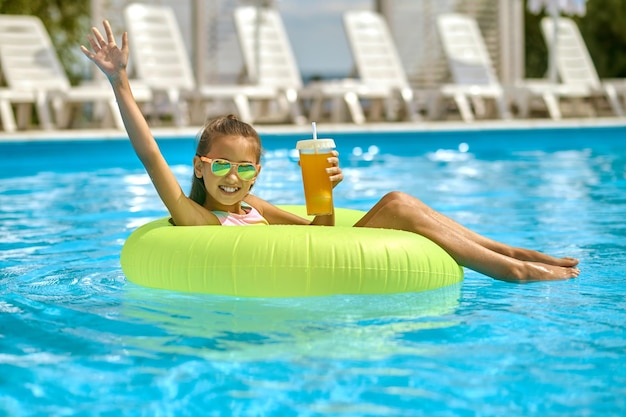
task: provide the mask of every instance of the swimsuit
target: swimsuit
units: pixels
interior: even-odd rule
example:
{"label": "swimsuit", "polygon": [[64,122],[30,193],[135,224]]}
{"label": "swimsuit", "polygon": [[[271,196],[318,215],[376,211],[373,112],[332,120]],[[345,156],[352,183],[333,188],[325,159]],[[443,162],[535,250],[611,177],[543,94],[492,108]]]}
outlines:
{"label": "swimsuit", "polygon": [[223,226],[233,226],[240,225],[244,226],[251,225],[269,225],[268,221],[255,209],[253,207],[245,206],[241,208],[244,210],[245,214],[239,214],[222,211],[211,211],[219,220]]}

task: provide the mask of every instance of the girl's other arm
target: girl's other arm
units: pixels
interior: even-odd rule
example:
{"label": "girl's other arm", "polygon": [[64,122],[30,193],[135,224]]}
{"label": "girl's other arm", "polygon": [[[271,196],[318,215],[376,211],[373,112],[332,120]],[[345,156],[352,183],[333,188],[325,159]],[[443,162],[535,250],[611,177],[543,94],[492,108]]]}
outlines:
{"label": "girl's other arm", "polygon": [[312,221],[301,217],[281,209],[268,202],[253,195],[249,195],[243,200],[247,203],[259,211],[259,212],[270,224],[293,225],[321,225],[334,226],[335,217],[334,214],[325,216],[316,216]]}
{"label": "girl's other arm", "polygon": [[283,210],[264,200],[251,194],[250,194],[245,197],[244,201],[257,210],[270,224],[295,225],[308,225],[312,222],[308,220]]}
{"label": "girl's other arm", "polygon": [[[283,210],[253,195],[248,195],[245,199],[246,202],[258,210],[270,224],[314,225],[335,226],[335,217],[334,213],[330,215],[317,216],[311,221],[298,216]],[[334,189],[343,179],[343,174],[339,165],[338,152],[333,150],[333,155],[329,160],[331,167],[326,169]]]}

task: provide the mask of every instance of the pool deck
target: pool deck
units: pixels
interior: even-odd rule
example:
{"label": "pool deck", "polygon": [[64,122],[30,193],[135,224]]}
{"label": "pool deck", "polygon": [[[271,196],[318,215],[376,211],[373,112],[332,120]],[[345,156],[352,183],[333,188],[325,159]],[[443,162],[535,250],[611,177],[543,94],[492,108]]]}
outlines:
{"label": "pool deck", "polygon": [[[317,129],[320,134],[325,135],[341,132],[365,133],[370,132],[423,132],[446,131],[506,130],[531,129],[609,127],[615,127],[626,126],[626,118],[606,117],[608,118],[588,118],[566,119],[558,121],[547,119],[523,119],[478,121],[471,123],[467,123],[459,121],[435,121],[384,123],[369,123],[358,125],[350,123],[340,124],[317,123]],[[75,140],[123,140],[127,138],[126,132],[118,129],[70,129],[68,130],[31,130],[11,132],[0,131],[0,142],[60,141]],[[254,126],[260,134],[283,134],[306,135],[311,133],[311,126],[307,124],[301,125],[290,124],[272,125],[259,124]],[[180,128],[169,126],[159,126],[150,128],[156,138],[196,137],[202,126],[189,126]]]}

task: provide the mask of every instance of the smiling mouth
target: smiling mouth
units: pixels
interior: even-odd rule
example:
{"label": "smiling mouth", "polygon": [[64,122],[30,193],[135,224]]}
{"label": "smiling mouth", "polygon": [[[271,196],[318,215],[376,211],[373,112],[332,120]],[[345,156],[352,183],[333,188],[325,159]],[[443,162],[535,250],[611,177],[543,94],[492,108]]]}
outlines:
{"label": "smiling mouth", "polygon": [[223,186],[218,187],[223,191],[227,193],[234,193],[238,191],[240,189],[237,187],[233,187]]}

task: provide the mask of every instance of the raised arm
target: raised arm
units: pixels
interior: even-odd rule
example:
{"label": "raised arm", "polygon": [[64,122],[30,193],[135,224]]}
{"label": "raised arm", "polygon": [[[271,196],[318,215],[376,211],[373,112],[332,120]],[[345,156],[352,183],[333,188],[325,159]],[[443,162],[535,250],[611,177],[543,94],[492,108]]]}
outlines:
{"label": "raised arm", "polygon": [[142,113],[133,96],[126,69],[129,55],[129,49],[127,32],[123,34],[121,50],[117,45],[110,26],[109,22],[105,20],[104,25],[106,41],[96,27],[92,28],[93,36],[87,35],[92,51],[81,45],[81,49],[86,56],[97,65],[107,77],[111,84],[114,91],[125,127],[134,150],[144,166],[164,204],[177,225],[206,224],[208,219],[206,211],[185,196],[175,176],[162,155],[158,146]]}

